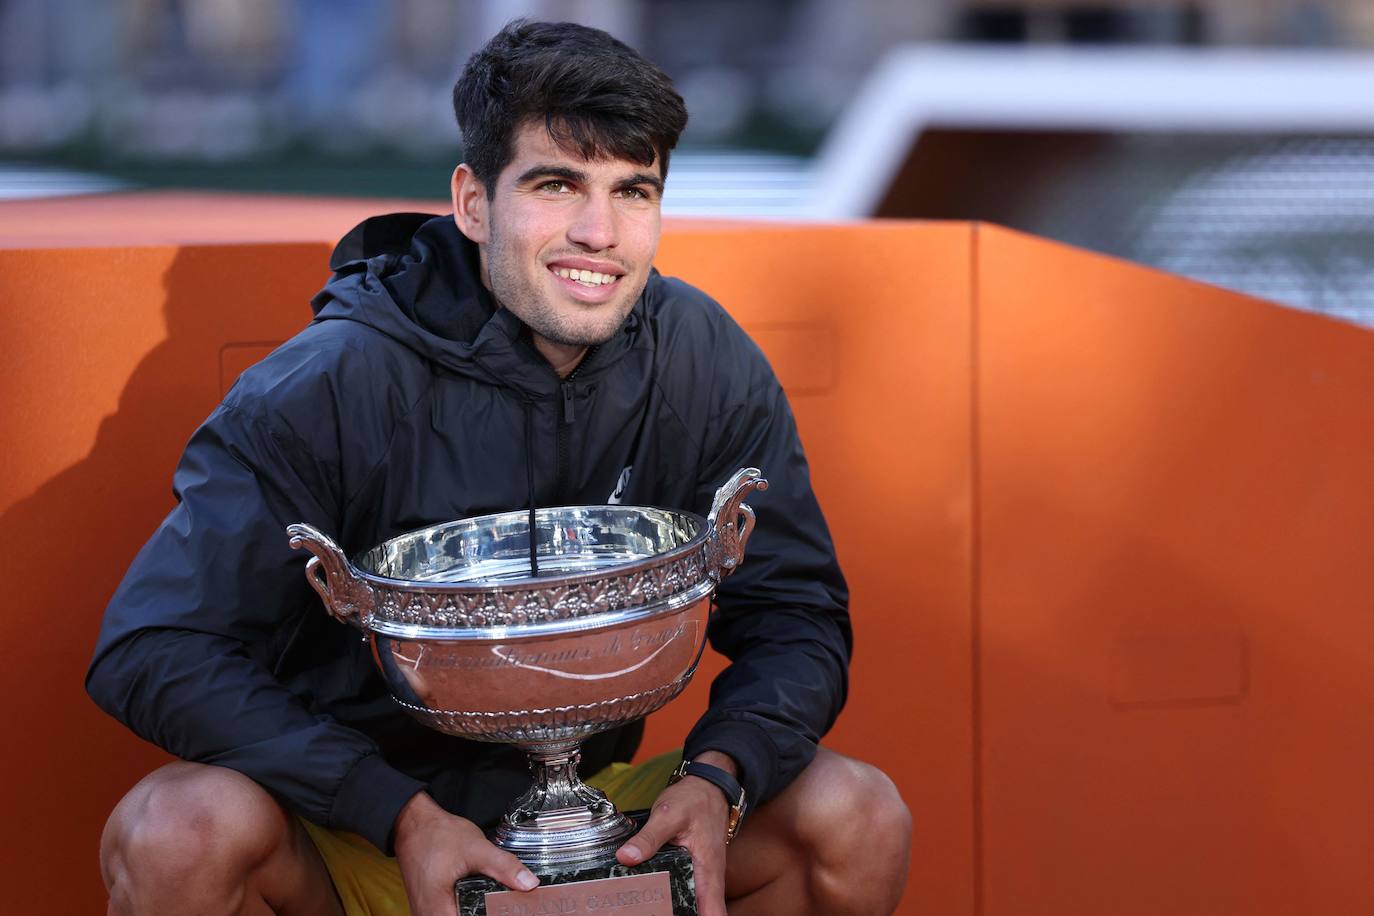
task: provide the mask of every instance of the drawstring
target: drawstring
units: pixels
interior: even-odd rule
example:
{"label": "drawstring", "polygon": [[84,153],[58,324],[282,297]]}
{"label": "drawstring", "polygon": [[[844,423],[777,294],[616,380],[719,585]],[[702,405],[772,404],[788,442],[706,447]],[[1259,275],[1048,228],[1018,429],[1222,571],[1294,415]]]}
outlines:
{"label": "drawstring", "polygon": [[533,578],[539,576],[536,510],[534,483],[533,450],[532,452],[534,414],[532,402],[526,400],[524,404],[525,408],[525,453],[527,476],[528,514],[528,537],[530,573]]}

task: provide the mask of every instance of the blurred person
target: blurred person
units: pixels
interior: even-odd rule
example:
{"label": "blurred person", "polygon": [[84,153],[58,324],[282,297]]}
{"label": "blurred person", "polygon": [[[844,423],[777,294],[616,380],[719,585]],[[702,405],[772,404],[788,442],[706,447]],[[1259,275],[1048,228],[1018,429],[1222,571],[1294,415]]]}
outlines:
{"label": "blurred person", "polygon": [[94,700],[137,733],[183,758],[148,775],[114,808],[101,842],[101,865],[114,913],[455,913],[454,879],[478,873],[527,891],[538,878],[482,834],[529,782],[523,754],[508,746],[473,743],[430,730],[398,710],[357,633],[327,616],[304,578],[305,555],[288,548],[285,525],[302,521],[337,535],[348,555],[415,528],[513,507],[606,502],[701,509],[736,467],[761,466],[772,484],[758,510],[747,564],[721,584],[708,635],[732,663],[713,685],[709,707],[678,751],[629,768],[643,723],[585,741],[582,764],[622,807],[652,807],[648,822],[616,854],[623,864],[641,863],[668,842],[692,852],[700,913],[873,913],[892,912],[901,893],[910,849],[910,817],[890,780],[873,767],[818,746],[845,700],[851,635],[845,587],[784,393],[758,348],[709,296],[654,271],[664,178],[687,113],[667,76],[607,33],[577,25],[514,21],[470,59],[453,92],[467,159],[452,173],[452,215],[395,214],[366,221],[342,239],[310,325],[242,377],[189,443],[174,478],[178,504],[133,563],[107,610],[87,683]]}
{"label": "blurred person", "polygon": [[350,130],[358,121],[359,93],[368,77],[384,63],[390,17],[387,4],[381,0],[291,0],[287,3],[289,48],[279,90],[290,119],[291,128],[299,139],[328,148],[346,148],[363,145],[365,139],[351,137]]}
{"label": "blurred person", "polygon": [[116,4],[92,4],[79,0],[0,0],[0,87],[47,87],[73,83],[87,90],[99,89],[112,78],[125,41],[127,13]]}
{"label": "blurred person", "polygon": [[0,148],[12,152],[49,149],[76,141],[94,127],[102,104],[109,100],[128,37],[127,13],[114,4],[91,4],[78,0],[0,0]]}

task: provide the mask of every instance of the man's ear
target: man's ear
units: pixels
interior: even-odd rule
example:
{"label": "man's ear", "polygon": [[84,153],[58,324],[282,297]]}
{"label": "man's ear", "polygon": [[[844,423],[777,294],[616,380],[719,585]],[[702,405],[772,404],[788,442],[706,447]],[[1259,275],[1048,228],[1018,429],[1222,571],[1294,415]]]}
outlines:
{"label": "man's ear", "polygon": [[451,186],[455,223],[463,234],[473,242],[483,244],[489,240],[490,210],[485,187],[466,163],[457,166],[452,175]]}

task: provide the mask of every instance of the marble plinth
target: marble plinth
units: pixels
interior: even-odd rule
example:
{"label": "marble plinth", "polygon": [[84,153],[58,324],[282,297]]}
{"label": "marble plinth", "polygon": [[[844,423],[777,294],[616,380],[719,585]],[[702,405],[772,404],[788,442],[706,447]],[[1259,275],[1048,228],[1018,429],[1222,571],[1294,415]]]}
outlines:
{"label": "marble plinth", "polygon": [[[507,890],[504,885],[483,875],[460,879],[455,886],[459,916],[533,916],[593,913],[604,914],[659,914],[659,909],[618,906],[598,889],[614,890],[615,885],[586,885],[585,891],[559,895],[559,901],[523,903],[525,895],[504,898],[503,912],[488,912],[486,894]],[[691,855],[682,847],[668,846],[645,862],[632,866],[626,866],[612,860],[554,872],[535,869],[542,886],[562,886],[608,878],[657,873],[666,873],[668,883],[671,909],[663,909],[660,916],[697,916]]]}

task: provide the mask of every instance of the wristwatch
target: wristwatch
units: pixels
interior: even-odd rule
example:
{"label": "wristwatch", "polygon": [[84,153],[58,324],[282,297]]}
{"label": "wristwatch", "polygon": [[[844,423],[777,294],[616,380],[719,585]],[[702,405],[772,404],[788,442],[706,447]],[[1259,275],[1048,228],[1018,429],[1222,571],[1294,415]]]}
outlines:
{"label": "wristwatch", "polygon": [[667,785],[671,786],[686,776],[696,776],[714,784],[725,794],[730,805],[730,811],[725,840],[727,846],[734,839],[738,832],[747,808],[744,790],[735,778],[723,769],[707,764],[684,759],[669,777]]}

